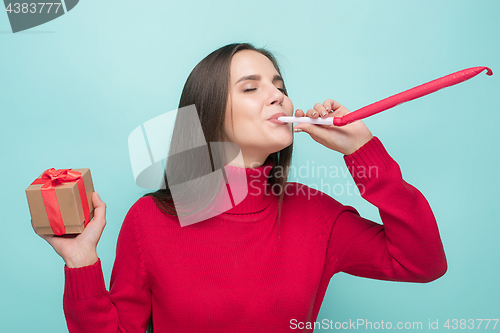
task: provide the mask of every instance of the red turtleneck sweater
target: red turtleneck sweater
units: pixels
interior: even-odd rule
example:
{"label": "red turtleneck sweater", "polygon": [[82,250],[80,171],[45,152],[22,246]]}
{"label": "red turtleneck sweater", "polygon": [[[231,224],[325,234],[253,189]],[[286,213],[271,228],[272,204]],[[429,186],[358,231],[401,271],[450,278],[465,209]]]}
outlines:
{"label": "red turtleneck sweater", "polygon": [[230,210],[201,222],[181,227],[177,219],[162,213],[151,197],[140,198],[131,208],[125,218],[118,238],[116,257],[112,272],[109,293],[105,287],[100,259],[94,265],[71,269],[65,266],[64,312],[70,332],[145,332],[152,315],[155,333],[170,332],[298,332],[294,323],[315,321],[331,277],[338,272],[376,279],[412,282],[429,282],[442,276],[448,267],[435,218],[425,198],[416,188],[404,181],[398,165],[388,154],[378,138],[374,138],[344,160],[363,197],[378,208],[383,225],[362,218],[354,208],[342,205],[330,196],[298,183],[288,183],[282,209],[279,236],[277,224],[278,198],[264,188],[270,168],[244,169],[230,166],[228,172],[245,172],[249,181],[249,195],[239,204]]}

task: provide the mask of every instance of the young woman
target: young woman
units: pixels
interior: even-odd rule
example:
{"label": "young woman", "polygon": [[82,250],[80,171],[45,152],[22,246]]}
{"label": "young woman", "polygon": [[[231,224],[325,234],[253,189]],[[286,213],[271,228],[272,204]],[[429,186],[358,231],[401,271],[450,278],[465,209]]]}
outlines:
{"label": "young woman", "polygon": [[244,173],[248,182],[248,194],[239,204],[211,218],[182,227],[176,214],[169,186],[140,198],[130,209],[120,230],[109,292],[105,288],[101,264],[95,250],[105,224],[106,207],[97,194],[93,194],[95,217],[82,234],[74,238],[43,236],[65,260],[64,312],[70,332],[144,332],[148,326],[151,331],[166,332],[295,332],[300,324],[315,322],[331,276],[339,272],[375,279],[412,282],[430,282],[446,273],[447,264],[437,225],[429,204],[418,190],[403,180],[398,164],[389,156],[379,139],[374,137],[362,121],[339,127],[300,123],[295,126],[329,149],[343,154],[347,166],[363,197],[379,209],[383,225],[362,218],[353,207],[343,205],[324,193],[295,182],[287,182],[287,172],[292,156],[292,126],[275,120],[278,115],[316,117],[342,116],[350,111],[330,98],[304,113],[300,108],[295,114],[276,61],[270,53],[247,44],[229,44],[211,53],[194,68],[185,85],[179,107],[195,104],[207,142],[229,142],[239,145],[241,156],[225,166],[228,177]]}

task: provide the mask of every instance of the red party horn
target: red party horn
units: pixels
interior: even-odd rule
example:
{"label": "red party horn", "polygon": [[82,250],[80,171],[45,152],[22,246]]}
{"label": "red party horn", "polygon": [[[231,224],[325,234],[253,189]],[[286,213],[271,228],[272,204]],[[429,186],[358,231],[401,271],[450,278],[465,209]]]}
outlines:
{"label": "red party horn", "polygon": [[407,90],[361,108],[355,111],[340,117],[333,117],[333,125],[338,126],[342,126],[367,117],[391,108],[403,103],[432,93],[443,88],[457,84],[467,80],[477,75],[485,69],[488,70],[486,74],[490,76],[493,74],[490,68],[486,67],[472,67],[442,77]]}

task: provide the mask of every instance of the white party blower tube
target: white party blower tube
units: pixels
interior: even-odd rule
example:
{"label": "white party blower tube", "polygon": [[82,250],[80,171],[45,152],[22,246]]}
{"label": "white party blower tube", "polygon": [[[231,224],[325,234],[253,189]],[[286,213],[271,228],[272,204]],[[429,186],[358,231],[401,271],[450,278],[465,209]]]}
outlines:
{"label": "white party blower tube", "polygon": [[318,118],[314,119],[309,117],[291,117],[283,116],[276,118],[280,121],[288,123],[305,123],[316,124],[329,125],[333,125],[333,117],[323,118]]}

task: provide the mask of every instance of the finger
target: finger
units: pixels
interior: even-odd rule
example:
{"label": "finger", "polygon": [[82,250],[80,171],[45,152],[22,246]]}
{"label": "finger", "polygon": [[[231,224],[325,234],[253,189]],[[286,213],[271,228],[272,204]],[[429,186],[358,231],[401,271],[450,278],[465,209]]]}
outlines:
{"label": "finger", "polygon": [[310,117],[311,118],[315,119],[319,117],[319,112],[313,109],[309,109],[306,114],[306,116]]}
{"label": "finger", "polygon": [[90,240],[91,243],[97,244],[99,240],[106,225],[106,220],[105,216],[106,212],[106,205],[100,198],[98,193],[94,192],[92,196],[94,207],[94,217],[91,222],[86,225],[81,235],[85,240]]}
{"label": "finger", "polygon": [[338,117],[346,115],[347,114],[351,112],[337,101],[334,101],[334,103],[332,106],[332,110],[334,110],[334,112],[332,114],[333,116]]}
{"label": "finger", "polygon": [[295,115],[297,117],[301,117],[305,116],[305,114],[302,109],[297,109]]}
{"label": "finger", "polygon": [[334,104],[335,106],[335,101],[332,99],[327,99],[323,104],[324,108],[325,106],[326,111],[330,113],[331,109],[333,111],[335,111],[335,109],[333,109]]}
{"label": "finger", "polygon": [[106,208],[106,204],[101,200],[98,193],[96,192],[95,191],[92,195],[92,199],[94,206],[94,220],[100,220],[105,221]]}
{"label": "finger", "polygon": [[321,127],[314,124],[300,123],[294,127],[294,131],[298,130],[298,132],[304,132],[308,133],[311,137],[312,139],[321,144],[324,144],[323,139],[325,130]]}
{"label": "finger", "polygon": [[319,113],[322,118],[326,118],[328,115],[327,111],[323,104],[319,103],[317,103],[314,105],[314,109],[319,112]]}

